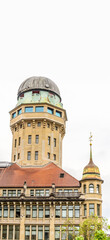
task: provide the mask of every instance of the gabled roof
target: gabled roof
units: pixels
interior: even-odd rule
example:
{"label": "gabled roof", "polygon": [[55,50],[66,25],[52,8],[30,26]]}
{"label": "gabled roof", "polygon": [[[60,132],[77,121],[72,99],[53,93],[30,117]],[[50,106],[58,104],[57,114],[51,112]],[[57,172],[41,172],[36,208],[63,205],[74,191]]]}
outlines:
{"label": "gabled roof", "polygon": [[[80,185],[79,181],[66,172],[62,169],[53,163],[50,163],[44,166],[40,167],[21,167],[14,163],[14,164],[4,169],[0,174],[0,187],[23,187],[25,181],[26,181],[27,187],[51,187],[52,185],[52,183],[54,183],[56,187],[79,187]],[[63,179],[62,177],[61,179],[60,175],[62,172],[64,175]]]}

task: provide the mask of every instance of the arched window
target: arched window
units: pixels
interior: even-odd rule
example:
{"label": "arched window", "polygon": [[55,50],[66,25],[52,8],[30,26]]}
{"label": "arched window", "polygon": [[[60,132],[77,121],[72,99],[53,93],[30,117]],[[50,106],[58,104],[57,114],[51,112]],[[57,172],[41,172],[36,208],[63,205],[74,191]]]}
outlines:
{"label": "arched window", "polygon": [[94,193],[94,185],[93,184],[89,184],[89,193]]}
{"label": "arched window", "polygon": [[96,193],[100,193],[100,188],[99,184],[97,184],[96,191]]}
{"label": "arched window", "polygon": [[86,193],[86,185],[85,183],[83,187],[84,187],[83,191],[84,189],[84,193]]}

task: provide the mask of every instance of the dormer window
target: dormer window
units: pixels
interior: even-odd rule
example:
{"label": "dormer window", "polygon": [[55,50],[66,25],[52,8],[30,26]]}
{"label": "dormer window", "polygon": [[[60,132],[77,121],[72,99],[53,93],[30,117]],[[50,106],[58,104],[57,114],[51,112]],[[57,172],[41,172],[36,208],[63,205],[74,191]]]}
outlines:
{"label": "dormer window", "polygon": [[60,173],[60,178],[64,178],[64,173]]}

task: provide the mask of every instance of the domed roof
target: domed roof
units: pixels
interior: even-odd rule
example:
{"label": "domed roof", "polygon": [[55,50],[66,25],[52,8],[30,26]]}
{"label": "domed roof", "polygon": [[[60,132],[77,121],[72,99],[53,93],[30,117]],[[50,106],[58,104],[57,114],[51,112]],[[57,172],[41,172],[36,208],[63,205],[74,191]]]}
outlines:
{"label": "domed roof", "polygon": [[31,77],[22,82],[22,83],[19,88],[18,91],[18,96],[19,98],[20,94],[28,91],[36,89],[48,91],[52,92],[56,94],[60,97],[60,92],[56,84],[51,80],[45,77],[37,77],[33,76],[35,77]]}

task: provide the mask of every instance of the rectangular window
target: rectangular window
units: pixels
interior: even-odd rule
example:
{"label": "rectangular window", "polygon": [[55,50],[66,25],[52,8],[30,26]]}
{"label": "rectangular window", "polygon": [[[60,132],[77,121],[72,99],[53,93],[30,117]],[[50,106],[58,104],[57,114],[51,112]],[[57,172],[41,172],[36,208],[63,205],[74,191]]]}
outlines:
{"label": "rectangular window", "polygon": [[20,218],[20,205],[16,205],[16,218]]}
{"label": "rectangular window", "polygon": [[14,155],[14,161],[16,161],[16,155]]}
{"label": "rectangular window", "polygon": [[44,232],[45,230],[44,235],[44,240],[49,240],[49,226],[45,226],[45,228]]}
{"label": "rectangular window", "polygon": [[38,211],[39,210],[38,212],[39,216],[39,218],[43,218],[43,205],[39,205]]}
{"label": "rectangular window", "polygon": [[38,160],[38,151],[35,151],[35,160]]}
{"label": "rectangular window", "polygon": [[29,121],[27,124],[27,127],[31,127],[31,123]]}
{"label": "rectangular window", "polygon": [[36,205],[32,205],[32,218],[36,218],[37,216],[37,206]]}
{"label": "rectangular window", "polygon": [[84,193],[86,193],[86,184],[84,184]]}
{"label": "rectangular window", "polygon": [[49,196],[49,189],[45,190],[45,195],[48,196]]}
{"label": "rectangular window", "polygon": [[56,138],[54,138],[54,147],[56,147]]}
{"label": "rectangular window", "polygon": [[25,240],[29,240],[30,238],[30,226],[25,226]]}
{"label": "rectangular window", "polygon": [[55,130],[57,131],[58,130],[58,126],[55,126]]}
{"label": "rectangular window", "polygon": [[51,139],[49,135],[48,137],[48,145],[50,145],[50,139]]}
{"label": "rectangular window", "polygon": [[38,226],[38,240],[43,240],[43,227],[42,226]]}
{"label": "rectangular window", "polygon": [[39,127],[41,127],[41,122],[38,122],[37,125]]}
{"label": "rectangular window", "polygon": [[42,106],[37,106],[39,107],[35,107],[35,112],[44,112],[44,107]]}
{"label": "rectangular window", "polygon": [[50,128],[50,124],[48,122],[47,124],[47,128]]}
{"label": "rectangular window", "polygon": [[6,194],[6,190],[3,190],[3,196],[4,196],[8,195]]}
{"label": "rectangular window", "polygon": [[20,159],[20,153],[18,153],[18,159]]}
{"label": "rectangular window", "polygon": [[55,207],[55,216],[56,218],[60,218],[60,207],[61,206],[57,205]]}
{"label": "rectangular window", "polygon": [[36,190],[36,194],[37,198],[39,196],[44,196],[44,190]]}
{"label": "rectangular window", "polygon": [[8,239],[13,239],[13,225],[9,225],[9,234]]}
{"label": "rectangular window", "polygon": [[31,140],[32,136],[30,135],[28,135],[28,144],[31,144]]}
{"label": "rectangular window", "polygon": [[56,110],[56,116],[61,117],[62,117],[62,112]]}
{"label": "rectangular window", "polygon": [[39,142],[39,135],[36,135],[35,139],[35,143],[38,144]]}
{"label": "rectangular window", "polygon": [[32,240],[36,240],[36,226],[32,226],[31,233],[31,238]]}
{"label": "rectangular window", "polygon": [[87,216],[87,206],[88,205],[84,204],[84,216]]}
{"label": "rectangular window", "polygon": [[3,225],[2,238],[3,239],[7,239],[7,225]]}
{"label": "rectangular window", "polygon": [[50,158],[50,153],[48,151],[47,156],[49,160]]}
{"label": "rectangular window", "polygon": [[94,204],[89,204],[89,213],[90,217],[92,215],[94,215]]}
{"label": "rectangular window", "polygon": [[78,192],[78,189],[74,189],[74,192]]}
{"label": "rectangular window", "polygon": [[66,218],[66,206],[62,206],[62,218]]}
{"label": "rectangular window", "polygon": [[50,208],[48,204],[46,207],[45,205],[45,218],[49,218],[50,216]]}
{"label": "rectangular window", "polygon": [[27,153],[27,160],[31,160],[31,152],[29,150]]}
{"label": "rectangular window", "polygon": [[30,190],[30,196],[34,196],[34,190]]}
{"label": "rectangular window", "polygon": [[8,190],[8,196],[11,197],[15,197],[16,195],[16,190]]}
{"label": "rectangular window", "polygon": [[48,107],[47,110],[48,113],[53,114],[54,110],[53,112],[53,109]]}
{"label": "rectangular window", "polygon": [[33,107],[25,107],[25,111],[26,113],[33,112]]}
{"label": "rectangular window", "polygon": [[21,194],[21,190],[17,190],[17,196],[19,197]]}
{"label": "rectangular window", "polygon": [[100,216],[100,204],[97,204],[97,216]]}
{"label": "rectangular window", "polygon": [[69,218],[73,218],[73,207],[74,206],[70,205],[68,207],[68,216]]}
{"label": "rectangular window", "polygon": [[15,139],[15,149],[17,145],[17,139]]}
{"label": "rectangular window", "polygon": [[75,236],[79,235],[79,226],[75,226]]}
{"label": "rectangular window", "polygon": [[19,137],[18,142],[19,147],[21,143],[21,137]]}
{"label": "rectangular window", "polygon": [[0,204],[0,219],[2,216],[2,206]]}
{"label": "rectangular window", "polygon": [[66,240],[67,239],[67,235],[66,228],[67,227],[63,226],[62,227],[61,240]]}
{"label": "rectangular window", "polygon": [[20,226],[19,225],[15,225],[15,240],[19,240],[20,230]]}
{"label": "rectangular window", "polygon": [[16,113],[15,111],[12,115],[12,118],[15,118],[16,117]]}
{"label": "rectangular window", "polygon": [[79,218],[80,216],[80,206],[79,205],[75,205],[75,218]]}
{"label": "rectangular window", "polygon": [[60,226],[55,226],[55,240],[60,240]]}
{"label": "rectangular window", "polygon": [[3,210],[3,217],[6,218],[8,217],[8,205],[4,205]]}
{"label": "rectangular window", "polygon": [[26,205],[26,218],[30,218],[30,205]]}
{"label": "rectangular window", "polygon": [[20,115],[22,113],[22,109],[19,109],[18,111],[18,115]]}
{"label": "rectangular window", "polygon": [[10,218],[14,218],[14,205],[10,205],[10,211],[9,216]]}
{"label": "rectangular window", "polygon": [[68,226],[68,240],[73,240],[73,226]]}
{"label": "rectangular window", "polygon": [[56,154],[53,154],[53,160],[56,160]]}

